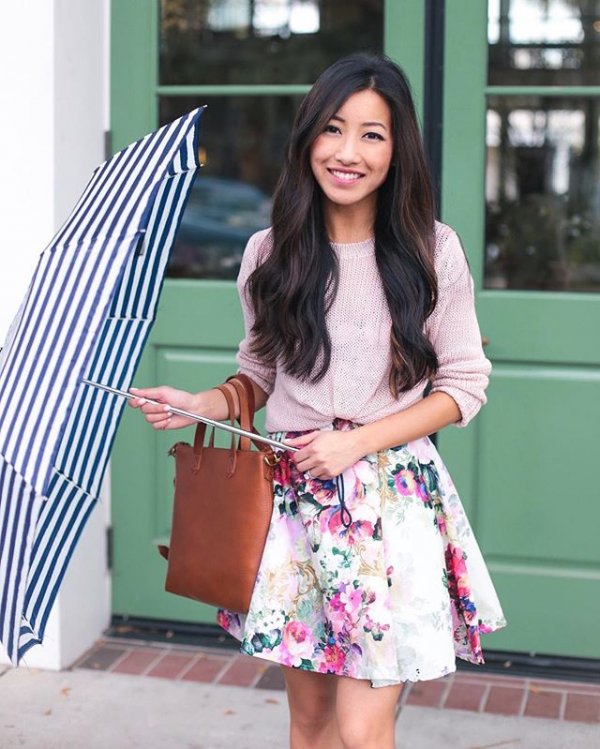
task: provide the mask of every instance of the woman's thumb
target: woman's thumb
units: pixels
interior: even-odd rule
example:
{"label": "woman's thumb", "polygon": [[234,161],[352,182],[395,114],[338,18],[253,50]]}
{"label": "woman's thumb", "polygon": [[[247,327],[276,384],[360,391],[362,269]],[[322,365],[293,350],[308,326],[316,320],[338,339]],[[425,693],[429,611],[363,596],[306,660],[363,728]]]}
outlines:
{"label": "woman's thumb", "polygon": [[137,398],[143,398],[153,400],[160,402],[166,402],[167,399],[163,387],[143,388],[130,387],[129,392]]}

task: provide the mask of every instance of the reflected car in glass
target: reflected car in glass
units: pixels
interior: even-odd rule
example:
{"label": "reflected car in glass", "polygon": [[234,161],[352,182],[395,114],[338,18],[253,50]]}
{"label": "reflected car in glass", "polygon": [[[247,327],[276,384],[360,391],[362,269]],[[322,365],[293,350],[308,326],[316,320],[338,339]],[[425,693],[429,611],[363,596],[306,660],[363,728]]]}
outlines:
{"label": "reflected car in glass", "polygon": [[238,273],[243,252],[248,239],[253,233],[270,225],[271,199],[256,186],[239,181],[216,177],[203,177],[201,173],[197,178],[190,195],[170,258],[168,276],[175,278],[235,279]]}

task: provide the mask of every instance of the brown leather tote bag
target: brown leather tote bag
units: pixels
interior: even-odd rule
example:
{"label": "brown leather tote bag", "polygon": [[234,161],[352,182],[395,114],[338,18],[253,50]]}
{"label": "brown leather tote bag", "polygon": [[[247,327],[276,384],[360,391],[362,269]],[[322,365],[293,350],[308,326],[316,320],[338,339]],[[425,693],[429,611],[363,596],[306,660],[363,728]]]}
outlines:
{"label": "brown leather tote bag", "polygon": [[[159,546],[159,551],[168,561],[165,589],[169,592],[240,613],[247,613],[269,528],[273,507],[272,470],[279,457],[269,446],[257,443],[258,450],[253,449],[250,438],[240,437],[237,445],[233,433],[230,448],[214,447],[214,428],[208,444],[204,445],[206,425],[198,424],[193,445],[179,441],[169,451],[175,458],[175,487],[170,547]],[[240,373],[219,387],[228,402],[230,421],[234,422],[236,394],[240,405],[239,425],[245,430],[253,432],[254,393],[250,379]]]}

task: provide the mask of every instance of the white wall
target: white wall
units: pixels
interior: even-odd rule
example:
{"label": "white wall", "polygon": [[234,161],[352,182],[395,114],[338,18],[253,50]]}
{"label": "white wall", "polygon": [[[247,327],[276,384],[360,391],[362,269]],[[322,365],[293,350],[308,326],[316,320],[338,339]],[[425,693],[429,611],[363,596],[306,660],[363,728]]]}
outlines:
{"label": "white wall", "polygon": [[[3,4],[0,28],[0,228],[0,346],[26,289],[38,256],[66,218],[88,180],[94,167],[104,159],[104,133],[109,123],[109,0],[27,0]],[[93,513],[79,543],[50,618],[45,643],[30,650],[24,661],[28,666],[65,668],[92,644],[110,620],[110,576],[105,565],[105,530],[109,520],[109,482],[105,479],[100,506]]]}

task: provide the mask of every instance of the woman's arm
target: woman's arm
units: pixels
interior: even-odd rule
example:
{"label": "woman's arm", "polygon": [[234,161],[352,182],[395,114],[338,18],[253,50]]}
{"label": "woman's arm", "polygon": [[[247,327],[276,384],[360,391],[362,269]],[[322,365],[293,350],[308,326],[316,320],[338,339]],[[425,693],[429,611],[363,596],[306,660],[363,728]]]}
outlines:
{"label": "woman's arm", "polygon": [[[195,393],[180,390],[167,386],[158,386],[144,389],[131,388],[131,392],[137,396],[128,402],[131,407],[140,409],[148,423],[158,430],[181,428],[197,423],[192,419],[173,414],[169,411],[166,404],[219,421],[225,421],[228,417],[228,409],[225,397],[218,389],[213,388]],[[256,410],[262,408],[266,403],[268,396],[261,387],[252,381],[255,396]],[[148,403],[147,399],[157,401],[159,405]],[[236,409],[236,417],[240,414]]]}
{"label": "woman's arm", "polygon": [[366,455],[409,442],[433,433],[448,425],[456,422],[460,417],[460,410],[452,397],[444,392],[436,392],[400,412],[391,415],[349,431],[315,431],[297,438],[286,440],[290,445],[304,448],[293,456],[300,471],[309,472],[315,478],[328,479],[338,475]]}

